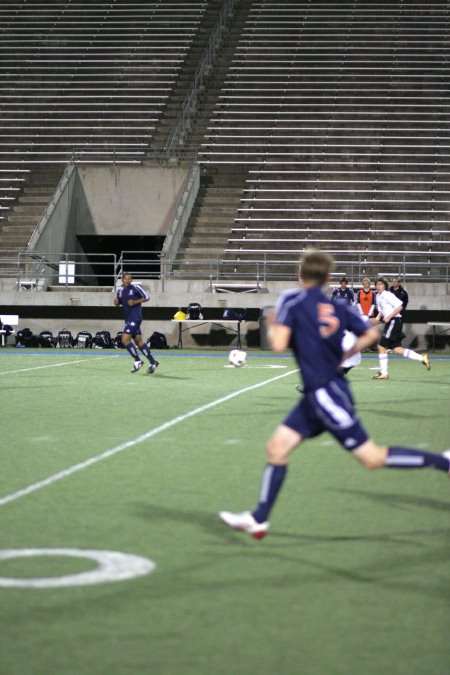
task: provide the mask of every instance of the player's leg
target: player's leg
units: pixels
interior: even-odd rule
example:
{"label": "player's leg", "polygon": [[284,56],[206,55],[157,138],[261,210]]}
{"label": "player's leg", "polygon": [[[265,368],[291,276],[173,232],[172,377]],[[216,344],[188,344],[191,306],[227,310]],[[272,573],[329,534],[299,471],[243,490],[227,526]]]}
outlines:
{"label": "player's leg", "polygon": [[244,531],[256,538],[264,537],[269,527],[268,519],[286,477],[288,459],[291,453],[304,439],[318,435],[323,431],[322,421],[316,418],[315,413],[308,396],[306,396],[294,406],[281,425],[276,428],[267,444],[267,457],[268,461],[264,469],[261,483],[258,503],[253,512],[247,511],[239,513],[224,511],[219,514],[220,518],[231,528]]}
{"label": "player's leg", "polygon": [[429,359],[428,354],[424,354],[422,355],[408,348],[404,348],[400,346],[393,348],[394,353],[408,359],[420,362],[425,366],[427,370],[431,370],[431,365]]}
{"label": "player's leg", "polygon": [[410,448],[399,446],[379,446],[372,439],[368,439],[366,442],[352,451],[354,456],[367,469],[389,468],[404,469],[433,468],[449,473],[450,471],[450,462],[446,454],[440,455]]}
{"label": "player's leg", "polygon": [[144,341],[140,333],[135,336],[136,343],[140,350],[148,360],[150,364],[148,371],[150,374],[154,372],[159,363],[153,356],[148,345]]}
{"label": "player's leg", "polygon": [[282,424],[277,427],[267,444],[267,457],[268,461],[263,473],[260,489],[258,505],[252,514],[256,521],[260,523],[268,521],[269,515],[274,505],[279,492],[284,482],[286,476],[288,459],[291,452],[302,442],[302,437],[298,432],[291,428]]}
{"label": "player's leg", "polygon": [[[379,363],[379,372],[371,379],[389,379],[388,370],[388,358],[387,347],[380,343],[377,347],[378,351]],[[384,340],[384,338],[381,339]]]}
{"label": "player's leg", "polygon": [[137,348],[132,339],[131,330],[126,325],[121,338],[124,348],[127,350],[134,361],[134,365],[131,372],[134,373],[138,371],[142,367],[143,363],[140,358],[138,354]]}
{"label": "player's leg", "polygon": [[269,516],[286,476],[288,458],[293,449],[301,442],[302,438],[298,432],[284,425],[280,425],[273,434],[267,445],[268,462],[264,470],[260,487],[258,506],[253,512],[247,511],[236,513],[225,511],[220,512],[219,516],[223,522],[233,529],[244,531],[256,538],[260,539],[264,537],[269,527]]}

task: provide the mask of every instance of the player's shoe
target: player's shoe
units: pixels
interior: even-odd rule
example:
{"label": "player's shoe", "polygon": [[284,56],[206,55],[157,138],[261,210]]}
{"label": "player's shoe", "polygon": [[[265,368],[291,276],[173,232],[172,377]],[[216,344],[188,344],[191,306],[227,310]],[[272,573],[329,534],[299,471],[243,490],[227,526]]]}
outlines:
{"label": "player's shoe", "polygon": [[143,361],[139,360],[140,361],[135,361],[133,367],[131,371],[131,373],[135,373],[139,371],[144,364],[143,365]]}
{"label": "player's shoe", "polygon": [[218,514],[220,518],[230,529],[239,530],[245,532],[257,539],[261,539],[265,536],[270,525],[268,521],[262,523],[258,523],[250,512],[230,513],[232,512],[223,511]]}
{"label": "player's shoe", "polygon": [[428,371],[431,370],[431,365],[428,354],[426,352],[422,357],[422,363],[426,368]]}
{"label": "player's shoe", "polygon": [[376,375],[372,376],[372,379],[375,380],[387,380],[389,379],[389,375],[387,374],[383,374],[380,372],[379,371]]}
{"label": "player's shoe", "polygon": [[147,370],[148,375],[149,374],[153,374],[158,366],[159,366],[159,363],[156,359],[155,362],[151,364],[150,365]]}
{"label": "player's shoe", "polygon": [[[444,450],[443,455],[444,457],[449,460],[449,464],[450,462],[450,449],[445,451]],[[449,477],[450,475],[450,465],[449,467]]]}

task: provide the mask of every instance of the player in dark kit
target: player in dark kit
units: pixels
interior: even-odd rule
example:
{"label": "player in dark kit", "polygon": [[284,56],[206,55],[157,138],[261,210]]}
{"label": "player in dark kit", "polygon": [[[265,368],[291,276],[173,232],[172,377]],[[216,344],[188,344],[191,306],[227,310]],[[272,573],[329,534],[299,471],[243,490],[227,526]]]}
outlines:
{"label": "player in dark kit", "polygon": [[353,290],[347,286],[348,282],[346,278],[344,277],[340,279],[340,286],[334,289],[331,297],[334,299],[340,299],[345,301],[350,304],[354,304],[355,298]]}
{"label": "player in dark kit", "polygon": [[122,344],[128,351],[134,360],[134,365],[131,373],[137,373],[143,365],[143,361],[140,359],[136,345],[146,357],[150,364],[147,371],[150,374],[154,373],[159,363],[152,355],[148,346],[143,340],[140,327],[142,322],[142,303],[149,301],[149,296],[139,284],[132,284],[132,275],[126,271],[122,277],[122,286],[117,292],[114,302],[116,306],[122,305],[125,323],[122,334]]}
{"label": "player in dark kit", "polygon": [[[378,341],[378,331],[360,318],[357,310],[342,302],[330,300],[320,288],[326,283],[332,267],[332,259],[328,254],[318,251],[308,251],[303,258],[300,270],[303,289],[289,290],[281,296],[273,322],[268,331],[268,337],[273,351],[282,352],[291,347],[302,374],[304,386],[304,396],[275,430],[267,445],[268,462],[263,474],[258,505],[253,512],[234,513],[223,511],[218,515],[223,522],[233,529],[245,531],[257,539],[264,537],[269,527],[269,516],[285,478],[289,455],[302,441],[327,431],[366,468],[373,469],[384,467],[406,469],[430,467],[449,473],[450,451],[440,455],[398,446],[379,446],[369,437],[356,414],[349,385],[342,373],[341,364],[347,358]],[[357,336],[354,346],[344,353],[342,349],[342,338],[345,329]]]}

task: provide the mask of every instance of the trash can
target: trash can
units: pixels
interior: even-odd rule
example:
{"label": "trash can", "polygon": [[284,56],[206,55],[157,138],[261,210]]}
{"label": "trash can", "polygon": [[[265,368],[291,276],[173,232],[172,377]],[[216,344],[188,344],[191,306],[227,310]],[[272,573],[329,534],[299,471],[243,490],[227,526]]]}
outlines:
{"label": "trash can", "polygon": [[260,348],[265,350],[269,350],[270,348],[268,341],[267,331],[268,331],[267,321],[267,317],[271,312],[274,308],[274,306],[266,306],[261,309],[260,314],[259,320],[260,334]]}

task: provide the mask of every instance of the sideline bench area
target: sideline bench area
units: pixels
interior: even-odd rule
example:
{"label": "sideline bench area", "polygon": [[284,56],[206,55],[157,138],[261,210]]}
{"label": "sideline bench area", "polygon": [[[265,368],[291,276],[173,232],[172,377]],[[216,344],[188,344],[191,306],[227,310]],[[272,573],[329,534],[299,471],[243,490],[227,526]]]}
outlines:
{"label": "sideline bench area", "polygon": [[[435,341],[436,335],[440,335],[449,331],[450,331],[450,322],[427,322],[427,325],[432,327],[432,351],[435,352]],[[436,328],[442,328],[442,330],[436,332]]]}
{"label": "sideline bench area", "polygon": [[[17,326],[19,322],[19,316],[16,314],[0,314],[0,343],[2,347],[6,346],[7,335],[7,331],[3,329],[3,325]],[[15,334],[14,330],[9,334]]]}
{"label": "sideline bench area", "polygon": [[224,328],[235,333],[237,337],[237,341],[236,345],[239,350],[241,347],[241,338],[240,325],[241,321],[237,320],[183,320],[172,319],[172,323],[179,323],[178,342],[177,346],[181,349],[183,346],[182,336],[185,331],[189,331],[193,328],[209,324]]}

